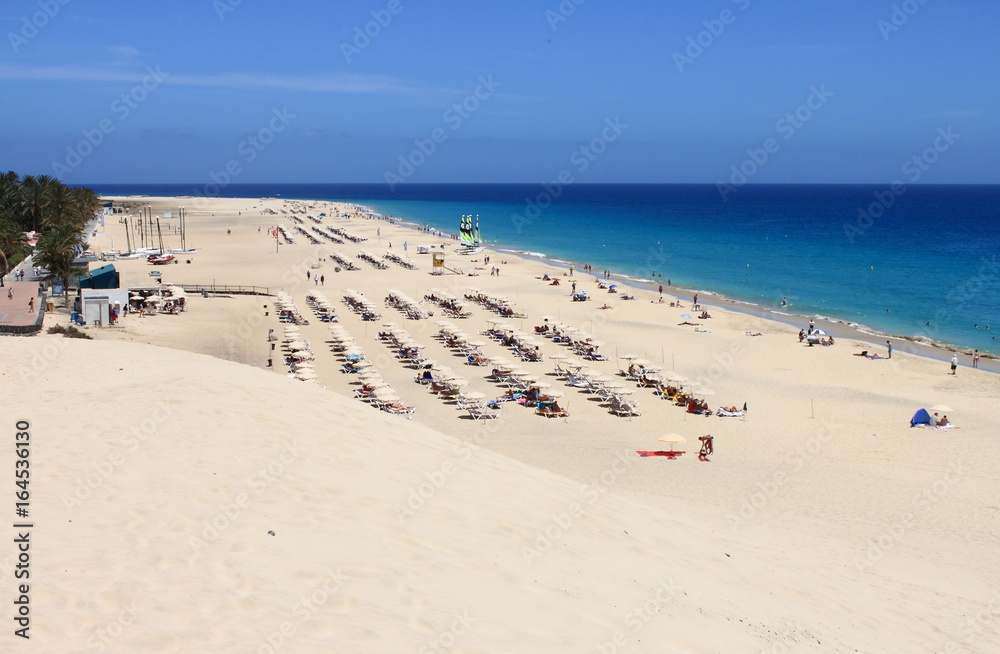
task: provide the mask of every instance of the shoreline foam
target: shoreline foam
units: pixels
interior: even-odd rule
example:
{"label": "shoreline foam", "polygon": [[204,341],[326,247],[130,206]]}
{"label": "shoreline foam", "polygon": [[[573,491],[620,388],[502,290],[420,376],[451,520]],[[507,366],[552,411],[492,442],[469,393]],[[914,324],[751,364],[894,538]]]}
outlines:
{"label": "shoreline foam", "polygon": [[[952,353],[972,356],[973,349],[916,335],[899,335],[880,331],[859,323],[827,316],[802,314],[764,309],[764,313],[789,316],[789,319],[771,318],[785,325],[804,328],[812,319],[845,330],[839,334],[833,334],[839,338],[851,338],[882,348],[886,343],[873,339],[893,339],[900,342],[894,345],[894,351],[901,352],[909,345],[909,353],[941,361],[948,360]],[[711,298],[745,314],[759,315],[754,308],[764,305],[728,297],[711,290],[672,286],[663,290],[676,299],[687,300],[696,292],[700,297]],[[572,265],[579,274],[583,263],[549,257],[542,253],[520,250],[484,242],[484,247],[499,253],[509,254],[567,270]],[[660,281],[635,278],[626,274],[611,271],[614,280],[644,291],[656,291]],[[365,205],[353,204],[358,207],[363,207],[374,220],[393,220],[395,224],[418,231],[423,231],[419,224],[398,216],[388,217]],[[1000,355],[981,350],[980,358],[989,362],[981,369],[1000,374],[1000,365],[993,365],[1000,361]]]}

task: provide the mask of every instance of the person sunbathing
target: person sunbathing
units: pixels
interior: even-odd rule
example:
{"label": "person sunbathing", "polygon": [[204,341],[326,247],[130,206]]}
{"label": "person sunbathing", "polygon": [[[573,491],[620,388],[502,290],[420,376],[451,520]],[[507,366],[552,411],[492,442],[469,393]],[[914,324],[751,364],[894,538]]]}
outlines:
{"label": "person sunbathing", "polygon": [[947,417],[948,416],[943,416],[940,421],[939,421],[937,426],[942,427],[952,426],[952,422],[951,424]]}
{"label": "person sunbathing", "polygon": [[694,399],[689,399],[687,406],[687,411],[691,413],[704,414],[710,413],[710,409],[705,401]]}
{"label": "person sunbathing", "polygon": [[706,319],[711,318],[707,311],[702,311],[700,315],[699,314],[699,319]]}

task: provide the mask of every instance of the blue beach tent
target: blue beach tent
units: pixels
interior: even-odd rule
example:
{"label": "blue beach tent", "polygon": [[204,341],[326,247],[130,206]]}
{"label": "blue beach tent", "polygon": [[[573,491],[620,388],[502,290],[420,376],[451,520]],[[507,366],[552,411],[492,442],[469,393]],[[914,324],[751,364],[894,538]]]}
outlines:
{"label": "blue beach tent", "polygon": [[931,417],[925,409],[919,409],[914,415],[911,419],[910,426],[912,427],[919,424],[931,424]]}

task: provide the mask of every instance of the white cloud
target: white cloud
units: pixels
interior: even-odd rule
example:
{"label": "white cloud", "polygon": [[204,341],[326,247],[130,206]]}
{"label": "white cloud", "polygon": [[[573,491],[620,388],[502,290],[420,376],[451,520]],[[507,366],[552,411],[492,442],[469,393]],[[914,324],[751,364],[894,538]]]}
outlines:
{"label": "white cloud", "polygon": [[[337,73],[303,76],[293,76],[245,73],[224,73],[203,75],[177,74],[153,65],[152,70],[157,70],[165,77],[164,84],[198,87],[257,90],[285,90],[320,93],[349,94],[417,95],[434,94],[446,95],[460,93],[457,89],[431,88],[386,76],[371,76]],[[79,82],[112,82],[139,83],[148,73],[145,68],[132,71],[66,66],[29,66],[13,64],[0,64],[0,80]]]}

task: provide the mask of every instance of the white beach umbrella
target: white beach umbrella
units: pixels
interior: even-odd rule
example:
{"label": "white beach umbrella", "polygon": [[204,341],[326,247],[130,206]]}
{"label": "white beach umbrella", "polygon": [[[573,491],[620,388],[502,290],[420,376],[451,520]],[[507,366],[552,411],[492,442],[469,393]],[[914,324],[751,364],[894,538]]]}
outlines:
{"label": "white beach umbrella", "polygon": [[687,442],[686,438],[679,434],[671,433],[660,437],[658,440],[666,443],[670,444],[670,451],[673,452],[673,444],[681,444]]}

